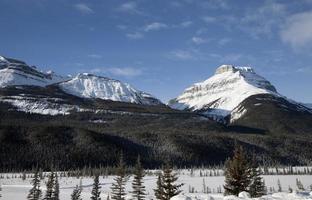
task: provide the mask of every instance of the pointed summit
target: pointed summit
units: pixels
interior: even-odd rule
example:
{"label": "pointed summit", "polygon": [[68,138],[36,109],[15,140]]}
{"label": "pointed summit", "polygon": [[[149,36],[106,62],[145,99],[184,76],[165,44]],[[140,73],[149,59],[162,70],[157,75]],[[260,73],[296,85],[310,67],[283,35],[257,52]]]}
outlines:
{"label": "pointed summit", "polygon": [[182,94],[175,99],[169,102],[169,106],[175,109],[197,111],[209,115],[213,115],[223,117],[225,117],[230,114],[232,110],[236,107],[243,101],[250,96],[258,94],[271,94],[279,96],[274,86],[267,80],[255,73],[255,71],[250,67],[237,67],[233,65],[222,65],[216,69],[216,74],[204,81],[193,85],[185,90]]}

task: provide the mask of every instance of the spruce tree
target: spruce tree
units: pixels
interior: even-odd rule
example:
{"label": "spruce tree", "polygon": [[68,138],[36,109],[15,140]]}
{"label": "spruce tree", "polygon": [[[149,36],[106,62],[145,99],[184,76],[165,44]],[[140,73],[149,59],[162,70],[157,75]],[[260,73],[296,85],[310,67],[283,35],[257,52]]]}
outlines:
{"label": "spruce tree", "polygon": [[46,193],[44,199],[45,200],[53,200],[52,196],[54,188],[55,178],[55,173],[52,171],[49,175],[48,180],[46,184]]}
{"label": "spruce tree", "polygon": [[282,188],[280,180],[278,178],[277,186],[278,184],[278,192],[282,192]]}
{"label": "spruce tree", "polygon": [[74,189],[72,194],[71,195],[71,200],[82,200],[81,196],[82,188],[79,186],[77,184],[75,189]]}
{"label": "spruce tree", "polygon": [[125,200],[125,196],[126,194],[125,189],[125,185],[127,181],[127,179],[125,165],[123,158],[123,154],[121,152],[120,156],[119,163],[117,167],[117,173],[111,188],[112,192],[111,199],[116,200]]}
{"label": "spruce tree", "polygon": [[99,182],[99,175],[97,175],[99,174],[95,175],[94,179],[93,188],[91,193],[92,197],[91,195],[91,200],[101,200],[100,195],[101,191],[100,190],[101,188]]}
{"label": "spruce tree", "polygon": [[302,183],[299,179],[296,179],[296,183],[298,190],[299,190],[303,191],[304,189],[304,187]]}
{"label": "spruce tree", "polygon": [[236,145],[235,147],[234,154],[232,159],[226,161],[225,166],[226,167],[225,172],[225,183],[224,187],[225,191],[225,195],[235,195],[237,196],[240,192],[244,191],[248,192],[248,188],[251,182],[249,164],[244,153],[242,146],[238,146]]}
{"label": "spruce tree", "polygon": [[145,173],[144,175],[144,170],[141,164],[140,157],[141,156],[138,156],[137,161],[135,168],[133,181],[132,184],[133,191],[132,192],[133,199],[139,200],[143,200],[144,199],[146,194],[145,191],[145,186],[143,184],[143,180]]}
{"label": "spruce tree", "polygon": [[249,187],[249,192],[251,196],[251,197],[255,198],[256,197],[260,197],[266,194],[266,190],[264,182],[261,176],[261,171],[256,163],[256,161],[254,158],[253,161],[251,165],[250,177],[251,179],[251,184]]}
{"label": "spruce tree", "polygon": [[57,173],[55,173],[54,187],[53,189],[52,196],[52,200],[59,200],[59,185]]}
{"label": "spruce tree", "polygon": [[42,192],[40,188],[40,178],[39,173],[37,170],[34,175],[34,177],[32,181],[32,185],[33,187],[31,188],[27,197],[28,200],[39,200],[41,198],[42,194]]}
{"label": "spruce tree", "polygon": [[163,169],[162,181],[163,195],[163,199],[166,200],[170,200],[172,197],[177,195],[181,193],[180,187],[184,185],[182,184],[176,184],[176,182],[178,179],[178,178],[177,174],[173,172],[173,170],[169,164],[167,163]]}
{"label": "spruce tree", "polygon": [[164,192],[162,183],[163,183],[162,177],[162,173],[161,172],[158,174],[158,178],[156,184],[156,189],[154,189],[154,192],[156,199],[161,200],[163,200]]}

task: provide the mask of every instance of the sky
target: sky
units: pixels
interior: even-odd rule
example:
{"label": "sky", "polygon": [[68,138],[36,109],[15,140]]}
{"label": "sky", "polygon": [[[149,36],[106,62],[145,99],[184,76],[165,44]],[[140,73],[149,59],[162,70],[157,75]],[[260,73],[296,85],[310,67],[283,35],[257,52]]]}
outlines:
{"label": "sky", "polygon": [[245,0],[105,0],[0,0],[0,55],[20,59],[43,70],[52,70],[59,74],[65,75],[86,72],[117,79],[129,83],[138,89],[152,94],[165,102],[181,94],[183,90],[196,82],[201,82],[214,74],[216,68],[222,64],[233,64],[239,66],[252,66],[256,72],[270,81],[281,94],[298,101],[312,104],[312,0],[259,0],[255,1]]}

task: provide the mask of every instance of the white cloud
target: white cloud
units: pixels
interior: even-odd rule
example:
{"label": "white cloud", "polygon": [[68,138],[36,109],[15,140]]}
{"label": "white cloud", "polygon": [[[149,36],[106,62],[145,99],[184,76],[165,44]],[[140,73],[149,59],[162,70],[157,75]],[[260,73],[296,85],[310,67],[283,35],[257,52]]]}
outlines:
{"label": "white cloud", "polygon": [[130,67],[120,68],[116,67],[114,68],[110,68],[109,70],[112,74],[120,76],[124,76],[129,77],[138,76],[142,74],[142,70],[140,69]]}
{"label": "white cloud", "polygon": [[91,73],[105,73],[117,76],[129,77],[133,77],[137,76],[142,75],[143,72],[142,69],[137,68],[133,67],[105,67],[101,68],[95,68],[90,70]]}
{"label": "white cloud", "polygon": [[141,39],[145,36],[143,34],[139,32],[134,32],[136,33],[129,33],[125,35],[130,39],[139,40],[137,39]]}
{"label": "white cloud", "polygon": [[156,31],[162,29],[168,28],[168,25],[167,25],[163,23],[156,22],[149,24],[144,27],[144,31],[147,32],[152,31]]}
{"label": "white cloud", "polygon": [[128,27],[126,25],[120,24],[121,25],[117,25],[116,27],[121,30],[126,30]]}
{"label": "white cloud", "polygon": [[306,12],[293,15],[287,19],[286,24],[282,29],[280,33],[282,41],[286,43],[291,45],[294,49],[298,49],[312,44],[312,11],[308,12]]}
{"label": "white cloud", "polygon": [[195,37],[192,37],[191,41],[196,44],[198,45],[203,44],[208,42],[209,41],[203,38],[194,36]]}
{"label": "white cloud", "polygon": [[142,12],[138,10],[138,7],[136,2],[127,2],[119,6],[117,10],[123,12],[133,14],[141,14]]}
{"label": "white cloud", "polygon": [[96,54],[90,54],[86,56],[90,57],[88,58],[101,59],[102,57],[102,55]]}
{"label": "white cloud", "polygon": [[201,7],[211,9],[229,9],[230,7],[230,6],[226,0],[207,0],[200,3],[200,5]]}
{"label": "white cloud", "polygon": [[185,28],[189,27],[194,23],[191,21],[185,21],[181,23],[180,26],[180,27]]}
{"label": "white cloud", "polygon": [[223,57],[221,60],[223,62],[236,62],[242,58],[244,56],[241,54],[237,54],[233,53],[235,54],[228,54],[224,56]]}
{"label": "white cloud", "polygon": [[230,41],[231,43],[231,39],[229,38],[223,38],[219,40],[218,43],[220,46],[223,46],[229,43]]}
{"label": "white cloud", "polygon": [[276,2],[268,0],[263,4],[263,5],[255,10],[256,9],[249,9],[245,15],[241,20],[240,18],[240,23],[239,27],[244,31],[248,33],[255,38],[257,38],[261,35],[266,35],[270,36],[274,31],[274,29],[277,29],[282,22],[285,16],[286,12],[286,6],[283,4]]}
{"label": "white cloud", "polygon": [[181,50],[177,50],[173,51],[169,53],[169,57],[174,59],[181,60],[190,60],[194,59],[194,56],[192,52],[191,51]]}
{"label": "white cloud", "polygon": [[79,4],[75,4],[74,7],[75,9],[84,14],[91,14],[95,12],[88,6],[85,4],[81,3]]}
{"label": "white cloud", "polygon": [[202,17],[202,20],[206,22],[207,23],[212,23],[216,21],[217,19],[214,17],[209,16],[206,16]]}

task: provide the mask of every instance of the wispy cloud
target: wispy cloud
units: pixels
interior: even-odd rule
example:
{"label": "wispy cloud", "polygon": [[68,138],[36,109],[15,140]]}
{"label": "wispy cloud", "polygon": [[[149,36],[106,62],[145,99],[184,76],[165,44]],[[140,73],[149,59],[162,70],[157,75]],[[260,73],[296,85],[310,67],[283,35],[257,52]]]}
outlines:
{"label": "wispy cloud", "polygon": [[278,27],[282,22],[285,16],[286,12],[286,6],[283,4],[276,2],[267,0],[261,7],[260,7],[255,10],[256,9],[249,9],[243,18],[240,19],[240,22],[239,27],[243,30],[248,33],[255,38],[257,38],[261,35],[266,35],[270,36]]}
{"label": "wispy cloud", "polygon": [[204,16],[203,18],[202,16],[202,20],[207,23],[212,23],[217,21],[218,20],[214,17],[210,16]]}
{"label": "wispy cloud", "polygon": [[230,7],[231,6],[227,3],[230,1],[224,0],[208,0],[200,2],[200,6],[204,8],[211,9],[229,9]]}
{"label": "wispy cloud", "polygon": [[198,45],[203,44],[208,42],[208,40],[201,37],[200,37],[195,36],[191,38],[191,40],[194,44]]}
{"label": "wispy cloud", "polygon": [[86,55],[90,58],[96,59],[100,59],[104,56],[97,54],[88,54],[90,55]]}
{"label": "wispy cloud", "polygon": [[94,12],[95,11],[88,6],[88,5],[81,3],[77,4],[75,4],[74,7],[75,9],[84,14],[93,14]]}
{"label": "wispy cloud", "polygon": [[179,26],[183,28],[191,27],[190,26],[194,23],[191,21],[185,21],[181,23],[180,24]]}
{"label": "wispy cloud", "polygon": [[132,1],[131,2],[127,2],[120,5],[117,9],[118,11],[131,14],[142,14],[142,13],[138,8],[138,6],[136,2]]}
{"label": "wispy cloud", "polygon": [[144,31],[147,32],[151,31],[155,31],[168,28],[168,25],[164,23],[156,22],[152,22],[154,23],[149,24],[144,27]]}
{"label": "wispy cloud", "polygon": [[223,38],[219,40],[218,43],[220,46],[223,46],[227,44],[232,41],[230,38]]}
{"label": "wispy cloud", "polygon": [[188,50],[173,50],[175,51],[171,51],[168,56],[170,58],[176,60],[190,60],[195,59],[195,56],[193,52]]}
{"label": "wispy cloud", "polygon": [[125,35],[130,39],[136,40],[141,39],[145,36],[141,33],[139,32],[135,32],[133,33],[129,33]]}
{"label": "wispy cloud", "polygon": [[295,71],[298,73],[312,73],[312,67],[301,67],[303,68],[299,68]]}
{"label": "wispy cloud", "polygon": [[286,43],[291,45],[293,48],[297,50],[303,47],[311,46],[312,42],[312,11],[308,12],[300,13],[293,15],[287,19],[286,24],[282,29],[280,33],[282,41]]}
{"label": "wispy cloud", "polygon": [[118,76],[129,77],[133,77],[142,75],[143,73],[142,69],[133,67],[101,67],[99,68],[95,68],[90,70],[91,73],[97,73],[108,74]]}

